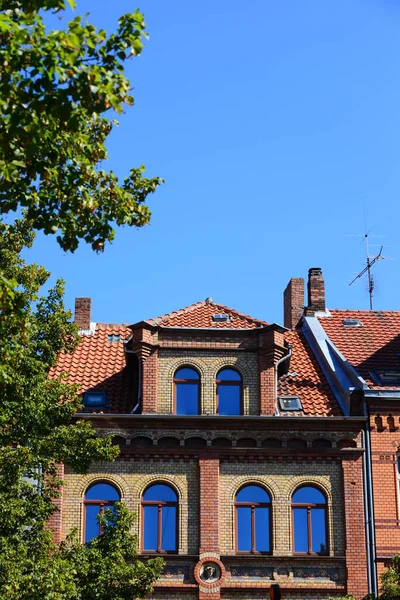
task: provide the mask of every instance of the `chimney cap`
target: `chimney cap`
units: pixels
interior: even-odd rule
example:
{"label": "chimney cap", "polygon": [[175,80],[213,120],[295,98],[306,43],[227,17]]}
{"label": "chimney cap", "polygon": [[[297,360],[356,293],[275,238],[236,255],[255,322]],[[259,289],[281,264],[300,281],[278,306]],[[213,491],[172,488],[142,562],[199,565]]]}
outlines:
{"label": "chimney cap", "polygon": [[322,276],[322,269],[319,267],[311,267],[308,272],[309,276],[320,275]]}

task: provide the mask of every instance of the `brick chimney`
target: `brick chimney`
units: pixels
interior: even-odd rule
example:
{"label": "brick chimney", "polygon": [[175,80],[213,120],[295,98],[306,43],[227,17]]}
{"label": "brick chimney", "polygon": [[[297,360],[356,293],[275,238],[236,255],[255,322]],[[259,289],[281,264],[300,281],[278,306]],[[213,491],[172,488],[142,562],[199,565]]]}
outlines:
{"label": "brick chimney", "polygon": [[298,323],[303,314],[304,306],[304,278],[291,278],[283,294],[284,304],[284,326],[289,329],[294,329]]}
{"label": "brick chimney", "polygon": [[74,322],[78,325],[80,330],[84,330],[85,331],[90,330],[91,314],[91,298],[75,298],[75,311]]}
{"label": "brick chimney", "polygon": [[307,314],[311,315],[312,314],[318,311],[325,311],[325,290],[324,281],[321,268],[310,268],[308,274],[308,297]]}

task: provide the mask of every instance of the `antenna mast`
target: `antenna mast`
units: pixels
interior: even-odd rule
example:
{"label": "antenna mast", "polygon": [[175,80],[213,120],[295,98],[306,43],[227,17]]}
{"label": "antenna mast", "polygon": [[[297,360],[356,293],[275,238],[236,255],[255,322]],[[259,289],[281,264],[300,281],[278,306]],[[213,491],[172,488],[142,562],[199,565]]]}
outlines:
{"label": "antenna mast", "polygon": [[371,273],[371,268],[377,261],[385,259],[382,255],[383,246],[381,246],[378,254],[372,259],[370,258],[369,253],[368,233],[365,233],[366,251],[366,261],[367,263],[365,268],[350,282],[350,286],[358,279],[362,277],[366,272],[368,276],[368,289],[370,305],[370,310],[373,310],[373,302],[372,304],[374,287],[375,287],[373,275]]}

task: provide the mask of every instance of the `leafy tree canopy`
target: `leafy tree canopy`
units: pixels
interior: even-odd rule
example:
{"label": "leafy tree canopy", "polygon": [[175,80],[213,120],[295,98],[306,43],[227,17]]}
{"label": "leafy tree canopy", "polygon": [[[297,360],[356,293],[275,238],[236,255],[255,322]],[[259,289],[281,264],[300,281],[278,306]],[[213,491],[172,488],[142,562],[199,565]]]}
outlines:
{"label": "leafy tree canopy", "polygon": [[[132,105],[134,101],[124,70],[126,60],[141,53],[146,35],[144,16],[138,11],[120,17],[116,32],[110,35],[77,16],[61,30],[47,30],[42,17],[44,11],[59,11],[66,8],[66,0],[0,0],[0,63],[2,76],[0,82],[0,213],[24,209],[34,228],[49,234],[57,234],[57,240],[64,250],[75,251],[81,238],[91,244],[93,249],[101,252],[106,242],[114,238],[113,225],[141,226],[149,222],[150,212],[145,203],[147,197],[163,181],[159,178],[144,178],[144,167],[134,168],[121,183],[113,172],[104,170],[101,164],[107,157],[105,142],[116,122],[110,118],[112,112],[121,113],[124,105]],[[74,6],[73,0],[68,0],[69,5]]]}
{"label": "leafy tree canopy", "polygon": [[65,311],[63,304],[63,283],[59,280],[46,296],[38,295],[48,276],[46,270],[36,265],[27,265],[21,257],[21,251],[32,244],[33,236],[29,221],[23,220],[11,225],[0,224],[0,273],[6,282],[0,312],[0,466],[0,597],[15,600],[90,600],[94,599],[121,600],[142,597],[150,590],[151,582],[158,577],[162,563],[156,560],[144,564],[137,560],[135,540],[130,533],[132,518],[124,506],[120,505],[117,517],[111,513],[104,516],[104,536],[83,547],[73,534],[60,548],[55,545],[46,523],[56,510],[53,501],[60,493],[61,486],[56,465],[61,462],[79,472],[85,472],[94,460],[113,460],[118,450],[108,438],[99,438],[87,421],[74,421],[73,417],[81,405],[75,387],[68,385],[61,379],[49,379],[49,372],[56,362],[59,353],[72,351],[77,343],[77,328],[70,320],[71,314]]}

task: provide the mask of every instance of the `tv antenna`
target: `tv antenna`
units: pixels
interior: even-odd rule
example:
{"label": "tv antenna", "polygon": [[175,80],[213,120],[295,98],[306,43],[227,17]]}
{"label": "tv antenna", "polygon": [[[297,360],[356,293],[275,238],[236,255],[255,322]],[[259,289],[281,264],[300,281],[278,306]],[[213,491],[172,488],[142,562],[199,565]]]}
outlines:
{"label": "tv antenna", "polygon": [[369,252],[369,234],[365,232],[364,237],[366,245],[366,267],[349,283],[350,287],[356,280],[360,278],[367,272],[368,278],[368,289],[370,305],[370,310],[373,310],[373,294],[375,286],[374,277],[371,273],[371,269],[374,264],[379,261],[384,259],[384,256],[382,254],[383,246],[381,246],[378,254],[373,258],[370,257]]}

